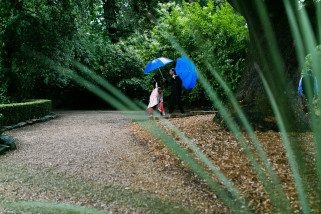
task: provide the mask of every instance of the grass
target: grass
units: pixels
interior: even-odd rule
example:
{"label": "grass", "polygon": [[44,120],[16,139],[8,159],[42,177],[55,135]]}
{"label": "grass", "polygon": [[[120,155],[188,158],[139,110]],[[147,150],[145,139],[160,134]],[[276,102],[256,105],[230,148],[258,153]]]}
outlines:
{"label": "grass", "polygon": [[[15,189],[16,195],[7,196],[2,199],[0,203],[0,207],[8,211],[21,212],[29,211],[33,213],[37,212],[46,213],[58,213],[70,213],[103,213],[103,208],[98,204],[113,204],[124,210],[140,210],[141,212],[156,213],[197,213],[198,211],[175,203],[158,198],[157,196],[148,192],[128,189],[124,187],[112,185],[104,182],[100,182],[66,175],[58,174],[53,170],[49,169],[32,169],[22,166],[23,167],[1,165],[0,168],[0,182]],[[31,194],[36,191],[39,195],[29,196],[24,196],[25,191]],[[97,204],[96,207],[86,208],[89,204]],[[34,198],[32,201],[26,201],[29,197]],[[45,201],[43,197],[50,199]],[[80,202],[84,206],[79,206]],[[69,200],[70,204],[66,204]]]}

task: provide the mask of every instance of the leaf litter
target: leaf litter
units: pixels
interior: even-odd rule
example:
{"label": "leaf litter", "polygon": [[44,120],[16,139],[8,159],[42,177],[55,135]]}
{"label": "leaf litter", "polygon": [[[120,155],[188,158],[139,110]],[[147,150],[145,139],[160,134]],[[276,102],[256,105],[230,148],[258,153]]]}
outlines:
{"label": "leaf litter", "polygon": [[[213,122],[213,115],[199,115],[188,117],[170,119],[171,123],[184,132],[186,136],[190,138],[212,162],[216,166],[231,180],[240,191],[242,196],[246,198],[255,213],[270,213],[274,211],[268,195],[265,191],[263,186],[254,172],[242,149],[232,133]],[[139,140],[144,143],[152,158],[165,170],[171,171],[173,173],[183,173],[191,185],[198,185],[198,190],[208,194],[206,204],[222,208],[222,213],[228,213],[227,208],[219,200],[213,200],[216,196],[206,185],[206,184],[198,179],[196,175],[183,164],[163,143],[156,139],[136,123],[131,124],[132,131]],[[271,131],[255,131],[256,134],[267,154],[273,168],[280,179],[281,183],[295,213],[300,213],[299,203],[292,175],[279,132]],[[313,157],[314,150],[311,133],[300,133],[297,138],[307,151],[307,158]],[[159,125],[164,127],[168,134],[172,135],[176,141],[186,148],[176,135],[169,129],[163,125],[161,121],[157,121]],[[214,174],[212,178],[216,179]],[[312,193],[311,197],[314,197]]]}

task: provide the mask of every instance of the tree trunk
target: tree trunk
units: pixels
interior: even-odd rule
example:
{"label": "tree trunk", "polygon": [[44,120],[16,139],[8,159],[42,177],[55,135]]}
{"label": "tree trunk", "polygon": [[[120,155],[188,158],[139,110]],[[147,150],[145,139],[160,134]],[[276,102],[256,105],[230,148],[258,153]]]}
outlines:
{"label": "tree trunk", "polygon": [[[260,0],[228,0],[236,10],[240,12],[245,18],[247,22],[250,35],[250,44],[248,60],[249,60],[249,66],[241,86],[240,98],[243,99],[246,106],[245,111],[254,125],[263,125],[263,128],[267,128],[264,118],[272,114],[270,101],[265,93],[262,81],[259,74],[260,72],[265,78],[272,91],[287,131],[294,131],[310,129],[309,116],[304,113],[299,95],[296,90],[299,80],[301,70],[298,65],[294,40],[290,28],[284,5],[282,0],[265,0],[268,14],[280,53],[280,57],[283,62],[283,72],[280,74],[276,71],[272,61],[273,55],[269,51],[271,44],[266,35],[260,19],[260,15],[254,1]],[[290,142],[301,174],[304,174],[303,178],[307,178],[312,176],[316,177],[317,173],[314,169],[316,169],[313,162],[309,161],[308,154],[304,144],[297,134],[297,132],[289,132]],[[313,28],[316,29],[316,20],[314,4],[308,4],[306,8],[310,18]],[[310,185],[310,180],[304,179],[306,191],[312,193],[315,198],[319,197],[315,195],[315,186]],[[266,66],[263,59],[267,60]],[[296,4],[293,0],[291,3]]]}
{"label": "tree trunk", "polygon": [[118,41],[117,32],[118,32],[117,25],[117,20],[118,10],[117,1],[115,0],[103,0],[104,17],[105,21],[106,29],[106,33],[107,35],[113,43],[116,43]]}
{"label": "tree trunk", "polygon": [[[283,1],[277,0],[266,0],[265,5],[267,10],[268,18],[271,24],[272,30],[275,36],[280,55],[279,62],[283,62],[282,73],[277,72],[276,67],[273,63],[273,53],[269,51],[272,46],[272,41],[269,40],[266,34],[262,23],[260,20],[260,13],[255,0],[228,0],[229,3],[239,12],[243,15],[247,22],[250,38],[248,57],[248,68],[241,84],[241,89],[238,94],[238,96],[245,106],[245,111],[250,115],[250,120],[255,123],[262,123],[267,116],[272,116],[272,112],[270,103],[264,89],[262,81],[259,74],[262,74],[271,88],[273,94],[281,114],[285,120],[288,129],[291,130],[299,128],[298,124],[302,124],[306,126],[307,120],[302,112],[298,111],[301,105],[300,100],[296,92],[297,85],[299,80],[300,72],[296,55],[295,46]],[[293,120],[295,117],[295,123]]]}
{"label": "tree trunk", "polygon": [[[16,26],[15,28],[16,21],[11,23],[11,25],[8,25],[3,29],[2,40],[3,45],[1,53],[2,63],[1,61],[3,75],[1,75],[1,83],[5,83],[7,85],[6,92],[6,96],[10,97],[14,97],[19,86],[17,85],[16,76],[12,69],[13,59],[14,55],[19,49],[21,44],[19,44],[16,38]],[[5,1],[5,4],[7,4],[7,10],[12,12],[11,17],[4,17],[7,19],[11,18],[15,16],[18,17],[23,11],[23,1],[17,0]]]}

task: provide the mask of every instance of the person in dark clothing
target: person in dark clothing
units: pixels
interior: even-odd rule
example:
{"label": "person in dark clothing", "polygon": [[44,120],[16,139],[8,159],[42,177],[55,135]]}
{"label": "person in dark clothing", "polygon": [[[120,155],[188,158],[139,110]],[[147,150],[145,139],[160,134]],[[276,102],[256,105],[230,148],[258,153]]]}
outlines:
{"label": "person in dark clothing", "polygon": [[170,69],[170,74],[171,78],[170,82],[171,88],[171,92],[169,106],[169,113],[173,113],[174,110],[177,105],[182,115],[184,112],[181,101],[182,93],[182,82],[181,78],[178,75],[177,76],[174,68]]}

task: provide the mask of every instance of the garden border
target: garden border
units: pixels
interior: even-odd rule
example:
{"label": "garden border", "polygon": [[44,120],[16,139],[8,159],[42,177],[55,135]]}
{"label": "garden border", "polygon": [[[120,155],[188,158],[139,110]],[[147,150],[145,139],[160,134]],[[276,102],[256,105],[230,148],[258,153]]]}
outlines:
{"label": "garden border", "polygon": [[35,119],[31,119],[26,121],[23,121],[13,125],[7,126],[3,126],[2,129],[3,132],[6,131],[14,129],[19,128],[30,125],[32,125],[37,123],[46,122],[50,120],[54,119],[58,117],[57,114],[51,112],[51,113],[43,117]]}

